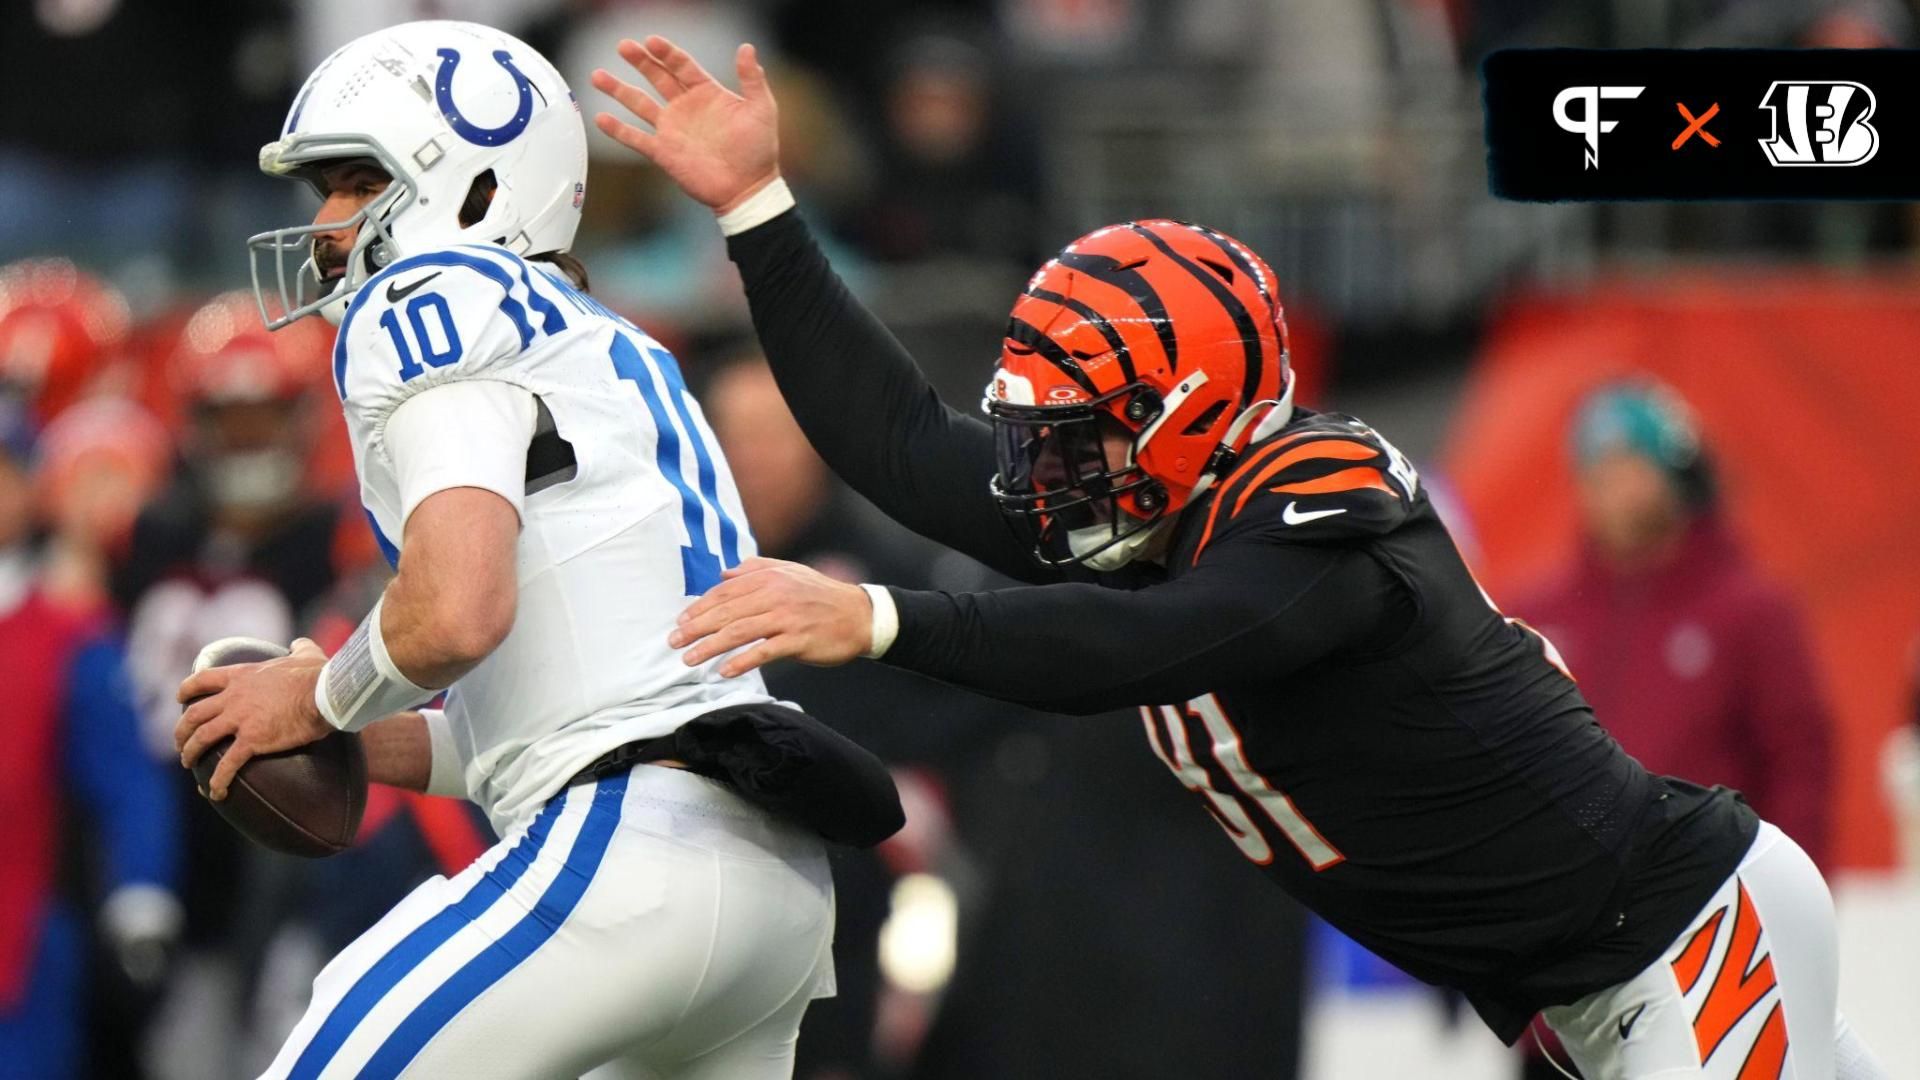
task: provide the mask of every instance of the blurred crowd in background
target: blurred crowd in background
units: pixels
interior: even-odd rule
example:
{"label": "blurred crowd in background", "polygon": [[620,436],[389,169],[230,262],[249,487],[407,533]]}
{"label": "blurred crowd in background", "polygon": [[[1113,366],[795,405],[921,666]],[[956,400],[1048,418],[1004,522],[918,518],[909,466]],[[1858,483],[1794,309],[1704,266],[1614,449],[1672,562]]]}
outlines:
{"label": "blurred crowd in background", "polygon": [[[311,319],[268,335],[246,287],[245,237],[312,217],[311,194],[253,169],[304,75],[335,46],[393,21],[466,18],[512,31],[551,56],[593,112],[587,72],[616,65],[620,37],[665,34],[722,72],[736,42],[761,45],[782,107],[784,169],[840,271],[959,406],[977,400],[1013,297],[1038,260],[1087,228],[1135,216],[1204,220],[1264,253],[1284,287],[1304,403],[1360,414],[1416,457],[1487,588],[1558,643],[1604,723],[1651,768],[1735,786],[1811,851],[1839,888],[1848,971],[1842,1005],[1890,1064],[1920,1070],[1916,990],[1871,969],[1919,965],[1920,843],[1920,453],[1920,210],[1884,204],[1515,205],[1486,196],[1476,63],[1504,45],[1905,47],[1918,25],[1910,0],[247,0],[25,0],[0,6],[0,672],[9,692],[0,773],[0,1078],[254,1076],[298,1016],[317,967],[427,875],[457,871],[493,841],[468,805],[377,789],[357,849],[309,864],[248,848],[200,801],[171,751],[175,687],[203,643],[234,633],[336,646],[370,607],[389,571],[364,520],[328,375],[332,328]],[[1033,714],[865,664],[770,672],[774,689],[864,741],[898,768],[910,826],[879,852],[838,855],[840,996],[814,1005],[801,1038],[801,1079],[1494,1076],[1547,1068],[1496,1046],[1453,1001],[1413,986],[1295,908],[1230,853],[1132,733],[1132,716],[1074,720]],[[756,347],[712,215],[592,131],[592,172],[579,244],[597,294],[674,349],[725,447],[762,551],[854,580],[948,589],[992,587],[988,571],[902,531],[836,484],[788,416]]]}

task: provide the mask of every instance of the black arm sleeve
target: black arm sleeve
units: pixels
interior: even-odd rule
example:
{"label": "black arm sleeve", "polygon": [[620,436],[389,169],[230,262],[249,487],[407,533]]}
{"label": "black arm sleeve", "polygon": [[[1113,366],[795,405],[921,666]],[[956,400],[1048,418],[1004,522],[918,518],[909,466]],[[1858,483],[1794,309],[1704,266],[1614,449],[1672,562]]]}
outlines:
{"label": "black arm sleeve", "polygon": [[1130,706],[1175,703],[1252,680],[1270,681],[1348,648],[1376,648],[1398,636],[1412,614],[1411,599],[1383,566],[1354,548],[1246,543],[1219,546],[1194,570],[1170,582],[1130,591],[1074,582],[964,594],[891,589],[899,614],[899,634],[882,660],[994,697],[1074,715]]}
{"label": "black arm sleeve", "polygon": [[807,437],[829,466],[849,485],[901,524],[1018,580],[1059,581],[1060,572],[1037,563],[1001,520],[988,490],[996,466],[991,430],[986,423],[945,406],[899,341],[849,293],[818,248],[798,211],[793,210],[728,239],[729,255],[739,268],[758,336],[783,395]]}

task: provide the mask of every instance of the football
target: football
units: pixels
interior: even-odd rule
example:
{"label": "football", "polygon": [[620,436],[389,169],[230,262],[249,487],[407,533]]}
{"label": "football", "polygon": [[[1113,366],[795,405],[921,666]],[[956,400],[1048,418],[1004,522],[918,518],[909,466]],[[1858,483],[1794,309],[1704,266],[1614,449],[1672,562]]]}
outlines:
{"label": "football", "polygon": [[[277,852],[311,858],[335,855],[352,844],[366,804],[368,784],[365,757],[357,734],[336,731],[315,742],[293,750],[254,757],[240,769],[224,800],[210,803],[228,823],[252,841]],[[276,659],[289,653],[285,647],[259,639],[227,638],[207,646],[195,661],[193,670]],[[204,791],[220,758],[233,741],[229,738],[212,746],[196,760],[192,770],[197,786]]]}

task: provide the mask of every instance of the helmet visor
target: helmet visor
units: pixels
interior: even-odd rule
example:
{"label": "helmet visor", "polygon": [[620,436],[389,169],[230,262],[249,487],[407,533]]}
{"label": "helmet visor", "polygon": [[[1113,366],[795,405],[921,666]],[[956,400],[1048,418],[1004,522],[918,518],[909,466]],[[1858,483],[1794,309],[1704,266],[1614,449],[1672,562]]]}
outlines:
{"label": "helmet visor", "polygon": [[1131,433],[1093,404],[1037,407],[988,402],[995,431],[997,468],[991,492],[1009,523],[1032,547],[1037,560],[1052,565],[1079,563],[1158,521],[1164,501],[1154,495],[1159,486],[1132,461]]}

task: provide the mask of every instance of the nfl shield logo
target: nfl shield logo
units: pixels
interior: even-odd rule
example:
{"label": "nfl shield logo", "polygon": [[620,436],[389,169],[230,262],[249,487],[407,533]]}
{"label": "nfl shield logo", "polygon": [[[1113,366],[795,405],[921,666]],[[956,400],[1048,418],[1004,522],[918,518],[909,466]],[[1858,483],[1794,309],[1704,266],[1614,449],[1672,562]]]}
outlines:
{"label": "nfl shield logo", "polygon": [[584,183],[576,183],[573,196],[572,204],[575,209],[581,208],[584,198]]}

